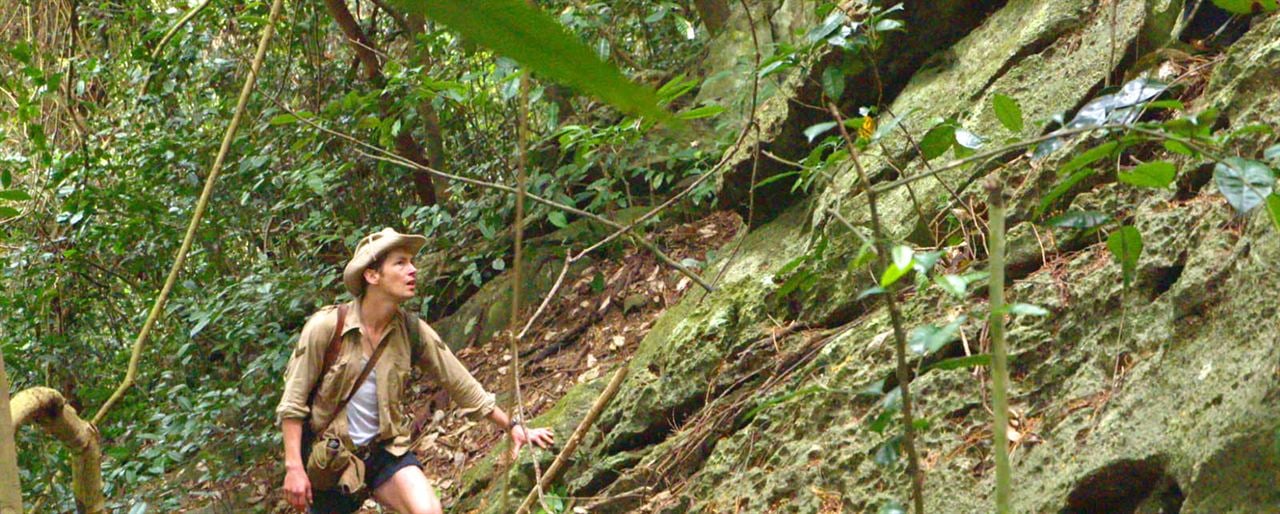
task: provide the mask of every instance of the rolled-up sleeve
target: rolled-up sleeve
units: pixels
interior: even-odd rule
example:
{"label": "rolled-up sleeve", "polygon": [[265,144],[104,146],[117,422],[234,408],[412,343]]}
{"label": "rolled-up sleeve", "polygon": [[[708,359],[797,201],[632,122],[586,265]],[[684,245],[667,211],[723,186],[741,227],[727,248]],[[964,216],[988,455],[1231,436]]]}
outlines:
{"label": "rolled-up sleeve", "polygon": [[486,391],[443,342],[437,333],[424,321],[419,319],[419,333],[422,337],[418,338],[419,348],[414,352],[417,357],[415,364],[418,368],[432,374],[446,390],[454,402],[458,404],[463,414],[474,420],[487,416],[497,406],[494,395]]}
{"label": "rolled-up sleeve", "polygon": [[286,419],[304,419],[309,413],[308,397],[319,375],[330,336],[336,322],[332,309],[325,309],[312,316],[304,326],[288,365],[284,379],[284,390],[276,411],[278,425]]}

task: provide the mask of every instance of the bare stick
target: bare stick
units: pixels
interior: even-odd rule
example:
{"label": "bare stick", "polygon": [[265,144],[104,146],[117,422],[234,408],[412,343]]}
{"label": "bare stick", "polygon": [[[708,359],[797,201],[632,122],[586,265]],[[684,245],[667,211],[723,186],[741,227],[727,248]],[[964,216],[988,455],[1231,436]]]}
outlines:
{"label": "bare stick", "polygon": [[241,91],[234,114],[226,130],[219,150],[208,176],[180,248],[164,285],[134,343],[126,375],[117,389],[93,417],[91,424],[97,427],[111,407],[121,399],[126,391],[134,384],[144,345],[152,328],[158,319],[180,272],[190,249],[197,229],[205,211],[215,183],[229,150],[236,131],[244,115],[249,97],[254,89],[255,82],[274,31],[275,24],[279,18],[283,0],[273,0],[267,24],[263,28],[258,47]]}
{"label": "bare stick", "polygon": [[1007,393],[1008,376],[1004,318],[1005,302],[1004,298],[1005,252],[1005,213],[1001,182],[993,176],[987,183],[986,188],[989,194],[988,202],[989,258],[989,331],[992,343],[992,397],[994,413],[993,440],[996,469],[996,505],[998,514],[1009,513],[1010,493],[1010,473],[1007,431],[1009,420]]}
{"label": "bare stick", "polygon": [[[903,445],[908,457],[908,471],[912,479],[912,497],[916,514],[924,514],[923,497],[923,485],[924,479],[915,445],[914,423],[909,385],[911,380],[910,370],[906,362],[906,337],[901,315],[897,307],[894,291],[888,290],[882,293],[889,311],[895,339],[896,372],[902,399],[902,423],[905,431]],[[834,103],[829,103],[828,108],[833,116],[850,152],[850,158],[866,191],[874,235],[879,242],[880,250],[877,255],[881,269],[887,269],[890,246],[881,225],[877,209],[877,190],[871,186],[867,175],[861,165],[857,148],[845,127],[843,118]]]}
{"label": "bare stick", "polygon": [[541,478],[534,490],[530,492],[517,510],[516,514],[527,514],[536,497],[536,493],[550,486],[566,466],[569,459],[588,431],[611,400],[616,394],[627,373],[627,367],[623,364],[614,374],[606,388],[596,400],[584,418],[578,425],[571,436],[546,472]]}

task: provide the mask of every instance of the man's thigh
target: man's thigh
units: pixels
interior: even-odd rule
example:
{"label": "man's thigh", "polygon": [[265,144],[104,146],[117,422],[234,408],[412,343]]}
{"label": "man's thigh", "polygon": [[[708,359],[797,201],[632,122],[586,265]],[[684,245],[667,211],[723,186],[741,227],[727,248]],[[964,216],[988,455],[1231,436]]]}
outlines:
{"label": "man's thigh", "polygon": [[391,478],[374,490],[373,495],[376,500],[400,513],[407,514],[438,514],[442,512],[441,504],[421,469],[416,466],[408,466],[398,470]]}

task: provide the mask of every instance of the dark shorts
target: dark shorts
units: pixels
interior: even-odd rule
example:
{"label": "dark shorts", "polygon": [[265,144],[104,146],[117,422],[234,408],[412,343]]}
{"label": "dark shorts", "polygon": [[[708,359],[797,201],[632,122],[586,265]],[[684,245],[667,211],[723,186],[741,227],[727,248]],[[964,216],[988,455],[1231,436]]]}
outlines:
{"label": "dark shorts", "polygon": [[359,510],[364,501],[372,492],[392,478],[395,473],[404,468],[411,466],[422,467],[421,463],[412,451],[406,451],[404,455],[398,457],[380,448],[363,461],[365,465],[366,491],[356,495],[347,495],[335,490],[313,490],[313,502],[309,511],[312,514],[348,514]]}

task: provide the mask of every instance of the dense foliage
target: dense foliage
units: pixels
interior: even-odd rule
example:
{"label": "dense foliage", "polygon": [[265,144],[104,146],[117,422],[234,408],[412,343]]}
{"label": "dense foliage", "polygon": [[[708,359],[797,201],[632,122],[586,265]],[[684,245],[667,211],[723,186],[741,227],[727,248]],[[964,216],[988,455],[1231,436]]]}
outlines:
{"label": "dense foliage", "polygon": [[[343,138],[342,133],[394,153],[406,134],[421,147],[436,143],[445,157],[431,166],[473,179],[514,184],[519,66],[441,27],[370,1],[345,4],[379,57],[377,77],[366,73],[324,2],[289,4],[254,94],[184,271],[144,356],[139,384],[100,426],[107,455],[104,473],[108,497],[117,499],[192,460],[203,463],[183,478],[203,481],[241,473],[242,464],[276,448],[272,414],[280,376],[298,327],[313,308],[336,300],[338,271],[360,234],[387,225],[425,234],[433,241],[423,275],[430,279],[419,310],[430,319],[446,314],[509,261],[513,198],[497,191],[433,180],[439,203],[425,202],[415,170],[388,162],[376,151]],[[5,256],[0,304],[0,338],[14,390],[45,383],[63,392],[83,415],[91,415],[113,391],[127,365],[130,344],[168,271],[237,95],[270,2],[90,2],[22,2],[0,15],[0,104],[0,250]],[[668,133],[549,81],[535,80],[531,93],[532,192],[597,214],[643,202],[684,177],[706,171],[716,148],[693,148]],[[691,2],[563,2],[540,4],[591,48],[655,90],[668,110],[690,109],[688,94],[698,83],[665,70],[686,69],[707,37]],[[20,434],[22,481],[28,501],[67,502],[65,450],[31,430]],[[534,234],[565,225],[573,216],[535,205],[527,222]],[[720,109],[704,106],[686,117],[713,115]]]}

